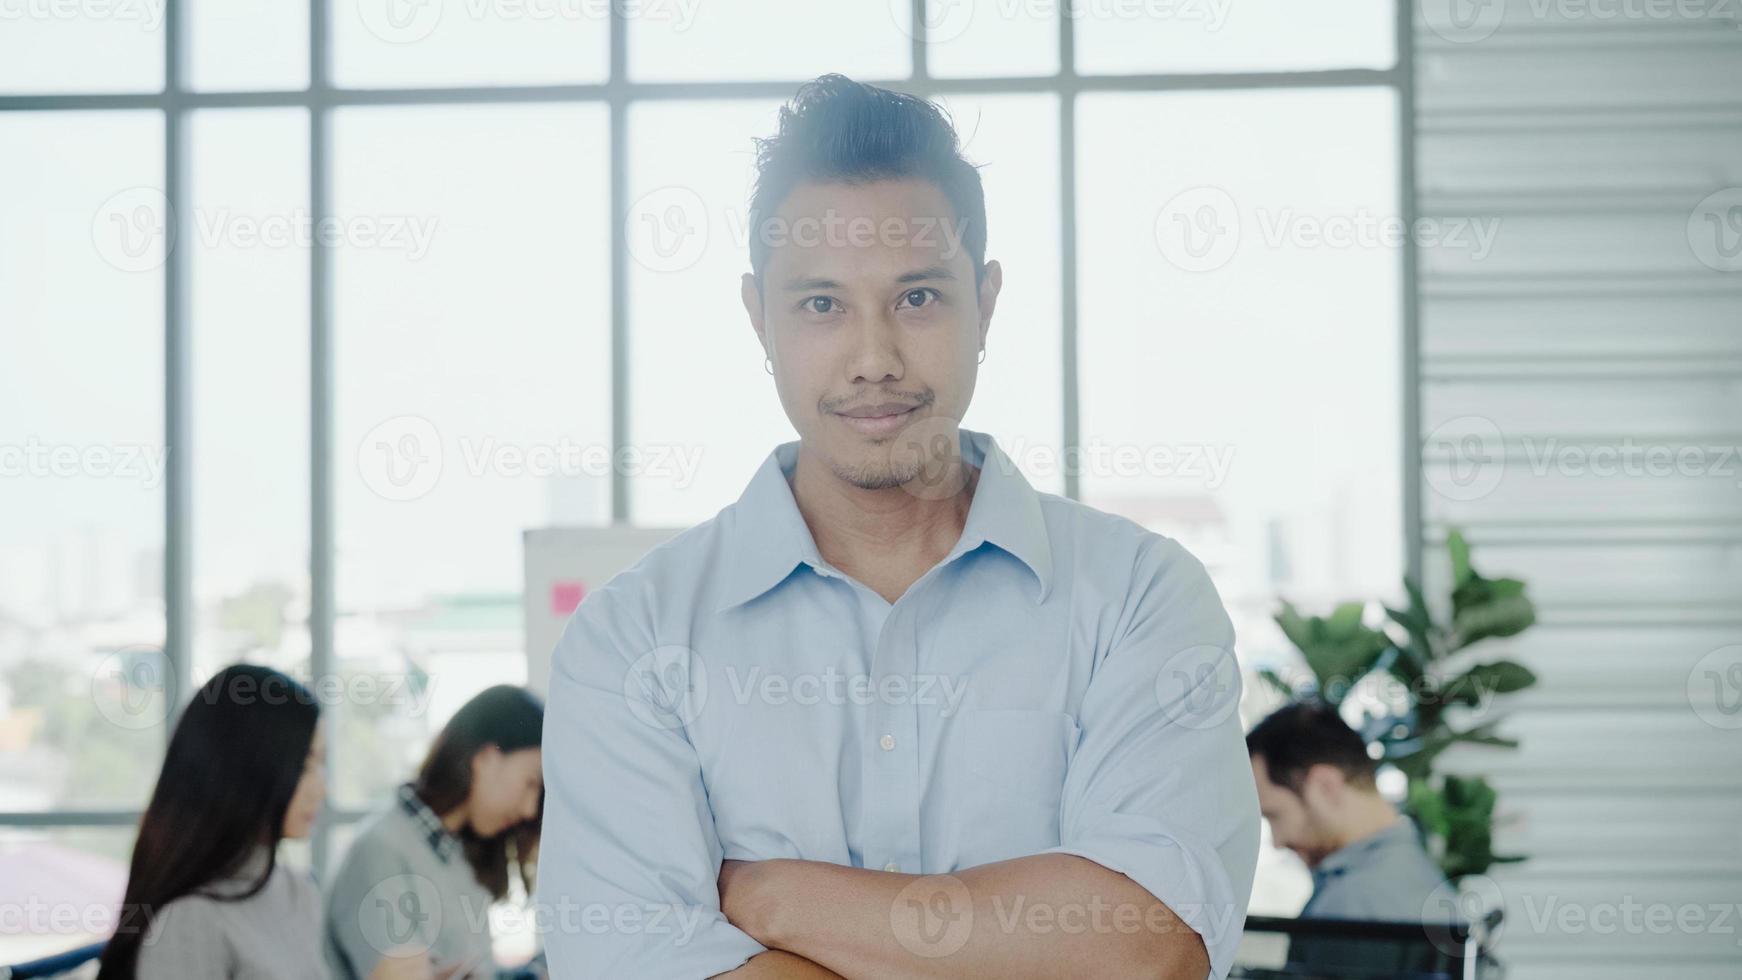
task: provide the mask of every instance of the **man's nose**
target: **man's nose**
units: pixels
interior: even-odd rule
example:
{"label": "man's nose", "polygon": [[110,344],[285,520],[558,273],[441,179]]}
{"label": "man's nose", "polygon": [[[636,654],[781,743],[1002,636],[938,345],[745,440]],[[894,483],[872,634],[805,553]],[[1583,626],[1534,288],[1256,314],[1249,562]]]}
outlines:
{"label": "man's nose", "polygon": [[886,318],[876,313],[863,318],[854,328],[850,367],[854,380],[875,383],[901,379],[903,372],[903,366],[896,337],[896,326]]}

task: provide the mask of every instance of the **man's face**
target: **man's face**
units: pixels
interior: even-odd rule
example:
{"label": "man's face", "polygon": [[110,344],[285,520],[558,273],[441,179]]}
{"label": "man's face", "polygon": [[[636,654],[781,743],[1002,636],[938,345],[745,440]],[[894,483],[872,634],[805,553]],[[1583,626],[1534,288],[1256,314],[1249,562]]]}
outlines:
{"label": "man's face", "polygon": [[753,276],[744,277],[743,299],[763,346],[771,358],[780,399],[805,448],[827,462],[837,476],[867,490],[904,485],[918,477],[925,462],[913,443],[953,445],[975,387],[978,359],[1002,277],[996,263],[987,263],[984,287],[976,288],[973,261],[962,244],[962,228],[942,190],[926,179],[810,184],[795,187],[767,227],[752,230],[771,237],[760,297]]}
{"label": "man's face", "polygon": [[1340,846],[1326,819],[1325,808],[1316,801],[1317,794],[1309,791],[1303,795],[1286,786],[1271,782],[1263,756],[1253,755],[1251,760],[1261,814],[1269,824],[1274,845],[1293,851],[1311,868]]}

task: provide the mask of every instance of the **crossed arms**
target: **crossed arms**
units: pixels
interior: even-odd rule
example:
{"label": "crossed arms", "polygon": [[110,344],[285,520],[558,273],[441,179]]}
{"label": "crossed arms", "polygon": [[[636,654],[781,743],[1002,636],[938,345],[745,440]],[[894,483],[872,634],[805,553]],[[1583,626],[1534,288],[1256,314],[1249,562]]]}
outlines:
{"label": "crossed arms", "polygon": [[954,875],[920,876],[795,860],[725,861],[719,881],[722,908],[730,922],[770,949],[724,977],[1043,978],[1066,975],[1199,980],[1211,969],[1202,938],[1141,886],[1125,876],[1078,856],[1054,853],[1014,859],[969,869]]}
{"label": "crossed arms", "polygon": [[[547,793],[537,887],[548,956],[553,976],[717,977],[1145,976],[1191,978],[1226,974],[1237,944],[1257,857],[1260,818],[1236,707],[1241,689],[1230,622],[1202,566],[1165,538],[1136,562],[1132,594],[1107,629],[1108,641],[1073,712],[1081,729],[1060,792],[1056,847],[943,875],[903,874],[788,858],[747,862],[727,861],[701,759],[732,746],[692,744],[686,719],[660,717],[661,706],[638,702],[631,678],[648,651],[667,650],[648,597],[602,588],[578,608],[554,654],[544,737]],[[757,844],[737,840],[735,854],[751,853]]]}

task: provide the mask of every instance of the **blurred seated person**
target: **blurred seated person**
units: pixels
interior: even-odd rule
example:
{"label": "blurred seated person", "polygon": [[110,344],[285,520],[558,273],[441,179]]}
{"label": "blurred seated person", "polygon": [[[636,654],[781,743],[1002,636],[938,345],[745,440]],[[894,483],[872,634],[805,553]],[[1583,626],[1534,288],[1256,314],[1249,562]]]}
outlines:
{"label": "blurred seated person", "polygon": [[424,950],[438,974],[458,980],[504,980],[545,974],[542,952],[526,968],[504,969],[495,965],[489,909],[507,898],[515,881],[532,893],[543,802],[542,745],[543,701],[523,687],[500,685],[485,689],[460,707],[436,736],[414,780],[399,785],[392,801],[362,822],[325,895],[325,951],[334,980],[362,980],[398,947]]}
{"label": "blurred seated person", "polygon": [[[318,703],[308,688],[286,674],[263,666],[240,664],[221,669],[196,691],[175,724],[153,793],[139,825],[118,927],[102,952],[98,980],[328,980],[320,951],[320,897],[307,873],[285,866],[276,853],[282,840],[307,838],[325,799],[325,751]],[[371,967],[370,980],[429,980],[437,976],[424,952],[395,947]]]}
{"label": "blurred seated person", "polygon": [[1260,722],[1246,737],[1262,815],[1270,826],[1274,845],[1294,851],[1310,868],[1314,892],[1299,916],[1307,918],[1410,922],[1448,921],[1446,893],[1434,894],[1444,883],[1443,873],[1423,847],[1414,824],[1379,794],[1376,784],[1377,765],[1360,737],[1329,705],[1302,703],[1287,705]]}

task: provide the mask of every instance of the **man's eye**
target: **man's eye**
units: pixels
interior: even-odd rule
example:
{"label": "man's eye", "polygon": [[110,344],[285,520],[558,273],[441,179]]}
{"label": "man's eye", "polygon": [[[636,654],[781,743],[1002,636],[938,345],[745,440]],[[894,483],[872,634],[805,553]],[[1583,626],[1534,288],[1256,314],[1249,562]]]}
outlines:
{"label": "man's eye", "polygon": [[935,291],[928,288],[918,288],[910,291],[903,296],[908,305],[917,308],[926,305],[927,300],[934,295]]}
{"label": "man's eye", "polygon": [[824,314],[831,312],[831,308],[834,303],[831,297],[817,296],[804,301],[805,312]]}

